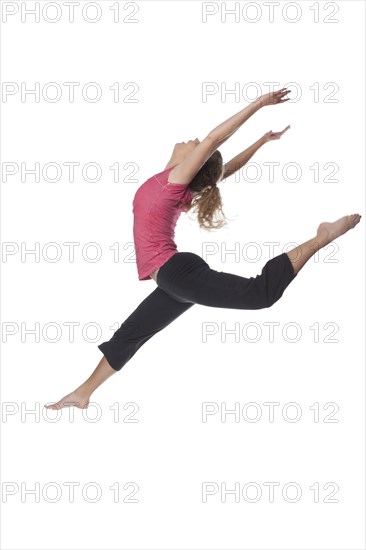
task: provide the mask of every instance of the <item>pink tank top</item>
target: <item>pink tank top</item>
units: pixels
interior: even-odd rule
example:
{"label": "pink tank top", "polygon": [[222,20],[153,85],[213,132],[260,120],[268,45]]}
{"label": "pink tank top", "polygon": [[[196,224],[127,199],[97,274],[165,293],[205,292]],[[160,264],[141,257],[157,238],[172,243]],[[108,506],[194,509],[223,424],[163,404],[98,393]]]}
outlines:
{"label": "pink tank top", "polygon": [[175,165],[163,171],[154,175],[142,184],[135,194],[133,201],[133,213],[134,217],[133,230],[138,280],[150,280],[150,274],[161,266],[178,251],[174,240],[176,223],[182,211],[186,211],[186,205],[193,197],[188,185],[168,183],[168,177]]}

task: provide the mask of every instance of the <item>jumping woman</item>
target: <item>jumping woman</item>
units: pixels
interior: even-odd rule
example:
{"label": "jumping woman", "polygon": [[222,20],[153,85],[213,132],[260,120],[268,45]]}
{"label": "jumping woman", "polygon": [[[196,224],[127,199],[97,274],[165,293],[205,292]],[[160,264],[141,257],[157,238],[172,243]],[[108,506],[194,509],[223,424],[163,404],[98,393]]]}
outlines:
{"label": "jumping woman", "polygon": [[310,258],[319,250],[357,225],[362,217],[358,214],[346,215],[333,222],[320,223],[315,236],[298,246],[269,260],[264,266],[260,275],[248,278],[212,269],[201,257],[191,252],[178,252],[174,239],[176,223],[182,211],[195,210],[200,227],[210,230],[224,226],[224,220],[213,221],[215,212],[223,212],[220,192],[217,184],[244,166],[261,146],[271,140],[279,139],[289,127],[278,133],[268,132],[247,149],[225,164],[218,149],[224,143],[257,111],[266,106],[283,103],[291,99],[284,97],[291,91],[285,88],[275,92],[264,94],[248,106],[212,130],[202,142],[197,139],[176,144],[169,162],[163,171],[152,176],[138,188],[133,201],[134,226],[133,230],[138,278],[143,281],[152,279],[158,284],[154,291],[145,298],[108,341],[101,343],[98,347],[104,355],[90,377],[75,390],[56,403],[46,407],[56,409],[68,406],[87,408],[91,394],[113,374],[120,370],[131,359],[141,346],[195,304],[214,307],[247,310],[269,308],[279,300],[287,287]]}

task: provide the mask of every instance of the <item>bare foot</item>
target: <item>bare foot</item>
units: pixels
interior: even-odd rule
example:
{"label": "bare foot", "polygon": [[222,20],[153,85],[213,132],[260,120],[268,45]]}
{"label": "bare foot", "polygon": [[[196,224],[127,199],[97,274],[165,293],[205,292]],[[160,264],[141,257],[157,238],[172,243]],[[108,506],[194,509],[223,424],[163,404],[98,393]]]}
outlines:
{"label": "bare foot", "polygon": [[75,406],[81,409],[87,408],[89,404],[89,398],[88,398],[81,394],[77,390],[67,395],[62,399],[58,402],[50,405],[45,405],[46,408],[53,409],[59,409],[65,407],[71,406]]}
{"label": "bare foot", "polygon": [[321,246],[328,244],[358,224],[362,216],[358,214],[353,214],[344,216],[334,222],[324,222],[319,225],[317,232],[317,237],[321,241],[325,243]]}

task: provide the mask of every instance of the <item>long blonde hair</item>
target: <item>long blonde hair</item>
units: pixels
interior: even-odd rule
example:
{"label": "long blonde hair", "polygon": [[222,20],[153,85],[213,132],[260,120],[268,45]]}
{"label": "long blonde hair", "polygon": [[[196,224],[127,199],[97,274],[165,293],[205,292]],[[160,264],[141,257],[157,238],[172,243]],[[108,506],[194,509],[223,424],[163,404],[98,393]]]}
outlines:
{"label": "long blonde hair", "polygon": [[[189,187],[193,194],[192,200],[186,205],[186,211],[197,212],[197,216],[198,222],[201,228],[208,230],[220,228],[227,224],[223,208],[221,193],[217,185],[221,178],[223,173],[223,159],[220,151],[216,150],[201,168],[190,183]],[[213,219],[216,212],[221,214],[222,218],[215,221]]]}

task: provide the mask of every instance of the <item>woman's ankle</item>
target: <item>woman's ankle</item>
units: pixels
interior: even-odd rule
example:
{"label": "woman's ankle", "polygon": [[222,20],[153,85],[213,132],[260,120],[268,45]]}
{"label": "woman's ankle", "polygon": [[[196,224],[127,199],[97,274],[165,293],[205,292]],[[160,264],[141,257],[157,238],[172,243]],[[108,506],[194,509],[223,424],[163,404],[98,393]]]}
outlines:
{"label": "woman's ankle", "polygon": [[91,391],[90,387],[88,387],[86,383],[83,383],[82,385],[78,387],[75,391],[75,393],[84,399],[90,399],[91,395],[92,395],[93,391]]}

